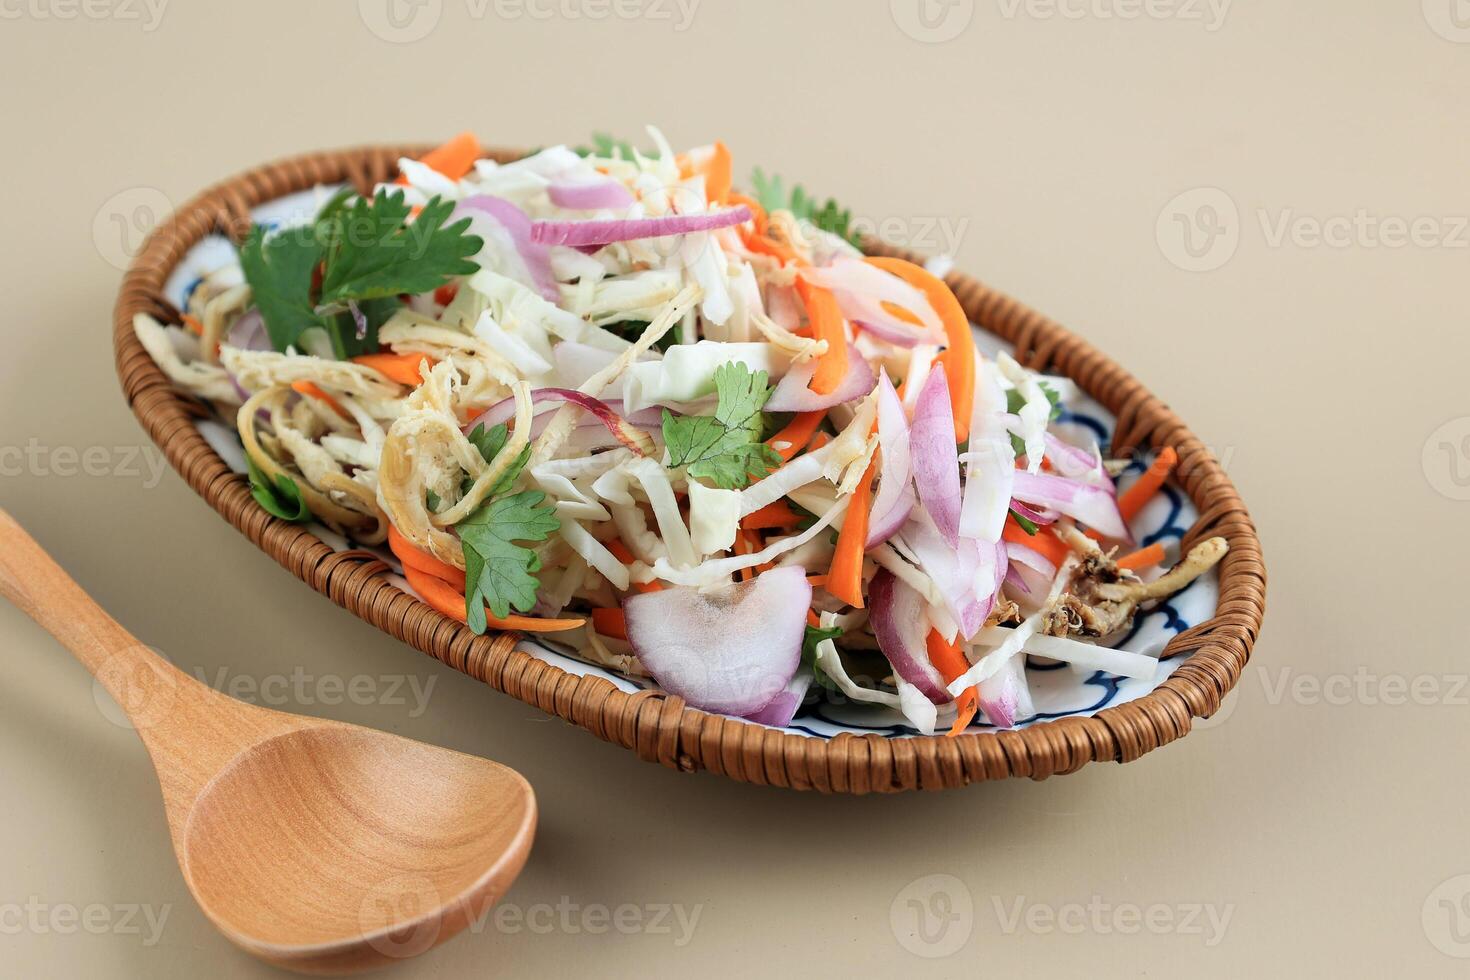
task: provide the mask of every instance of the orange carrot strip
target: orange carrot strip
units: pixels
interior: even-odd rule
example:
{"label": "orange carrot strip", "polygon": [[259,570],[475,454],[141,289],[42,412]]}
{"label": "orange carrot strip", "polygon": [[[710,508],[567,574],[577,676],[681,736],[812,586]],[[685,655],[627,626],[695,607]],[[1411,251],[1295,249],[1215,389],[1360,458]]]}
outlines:
{"label": "orange carrot strip", "polygon": [[946,348],[936,359],[944,365],[950,391],[957,442],[964,442],[967,438],[975,391],[975,349],[972,329],[968,317],[950,287],[940,279],[914,263],[892,257],[869,257],[869,263],[901,278],[924,293],[931,306],[942,322],[948,343]]}
{"label": "orange carrot strip", "polygon": [[1135,570],[1162,564],[1166,556],[1165,549],[1161,543],[1155,543],[1118,559],[1115,564],[1121,569]]}
{"label": "orange carrot strip", "polygon": [[[757,538],[755,532],[748,531],[742,528],[737,530],[734,553],[743,556],[754,554],[759,550]],[[746,566],[736,573],[741,582],[749,581],[756,573],[755,569]]]}
{"label": "orange carrot strip", "polygon": [[437,362],[434,358],[424,354],[377,353],[361,355],[351,358],[352,362],[372,368],[392,380],[409,387],[416,387],[422,383],[419,366],[421,362],[426,362],[431,369]]}
{"label": "orange carrot strip", "polygon": [[788,461],[807,444],[825,416],[825,410],[805,413],[797,413],[786,427],[766,441],[767,445],[775,449],[784,461]]}
{"label": "orange carrot strip", "polygon": [[724,143],[717,141],[714,145],[712,155],[703,168],[707,198],[711,204],[724,204],[728,201],[731,191],[733,170],[731,153]]}
{"label": "orange carrot strip", "polygon": [[1171,447],[1165,447],[1145,472],[1125,491],[1118,497],[1118,508],[1125,522],[1131,521],[1154,496],[1160,489],[1178,461],[1177,452]]}
{"label": "orange carrot strip", "polygon": [[[444,615],[462,622],[467,622],[464,596],[443,580],[409,566],[404,566],[405,577],[413,588],[426,603]],[[492,616],[487,610],[487,624],[490,629],[526,632],[557,632],[575,629],[586,624],[585,618],[553,619],[544,619],[513,614],[503,618]]]}
{"label": "orange carrot strip", "polygon": [[304,380],[292,382],[291,388],[299,394],[321,400],[330,407],[345,420],[351,422],[355,419],[335,399],[312,382]]}
{"label": "orange carrot strip", "polygon": [[807,578],[808,583],[815,588],[818,587],[825,587],[829,579],[829,575],[808,575]]}
{"label": "orange carrot strip", "polygon": [[204,329],[202,323],[196,318],[188,314],[181,314],[181,318],[185,326],[195,335],[202,337]]}
{"label": "orange carrot strip", "polygon": [[815,339],[827,341],[828,349],[817,361],[815,373],[809,385],[810,390],[818,394],[829,394],[834,391],[846,375],[848,368],[848,352],[843,318],[835,297],[830,291],[814,285],[799,277],[794,284],[804,304]]}
{"label": "orange carrot strip", "polygon": [[391,551],[404,565],[440,579],[456,587],[462,596],[466,585],[465,572],[419,549],[390,524],[388,531],[387,542]]}
{"label": "orange carrot strip", "polygon": [[726,194],[729,205],[744,205],[752,212],[755,235],[764,236],[768,225],[768,218],[764,209],[755,199],[741,193],[731,191]]}
{"label": "orange carrot strip", "polygon": [[591,617],[593,628],[596,632],[602,635],[626,641],[628,640],[626,618],[622,608],[594,608],[591,612]]}
{"label": "orange carrot strip", "polygon": [[[931,663],[936,668],[947,683],[952,682],[970,668],[969,664],[957,645],[949,642],[936,630],[931,630],[926,637],[926,645]],[[956,699],[958,713],[955,721],[948,734],[952,737],[962,733],[973,719],[978,709],[978,690],[972,685],[964,690]]]}
{"label": "orange carrot strip", "polygon": [[[477,139],[473,133],[467,131],[459,134],[421,157],[420,161],[446,177],[457,180],[467,175],[481,154],[481,149]],[[406,184],[407,180],[401,176],[397,183]]]}
{"label": "orange carrot strip", "polygon": [[814,452],[822,448],[832,440],[832,436],[825,431],[820,431],[808,442],[807,447],[809,451]]}
{"label": "orange carrot strip", "polygon": [[826,589],[833,596],[855,608],[864,608],[861,577],[869,527],[869,512],[873,481],[877,467],[876,458],[869,465],[851,496],[831,562]]}
{"label": "orange carrot strip", "polygon": [[807,621],[808,625],[814,628],[820,628],[820,622],[814,610],[808,608],[807,615]]}
{"label": "orange carrot strip", "polygon": [[1059,565],[1066,559],[1069,549],[1050,529],[1045,527],[1039,528],[1037,534],[1031,536],[1015,521],[1014,517],[1008,515],[1002,534],[1004,540],[1028,547],[1041,554],[1054,564]]}
{"label": "orange carrot strip", "polygon": [[776,528],[785,529],[793,527],[800,522],[800,518],[782,498],[751,513],[740,521],[740,528],[747,530],[756,530]]}
{"label": "orange carrot strip", "polygon": [[[635,561],[635,557],[623,542],[617,538],[612,538],[604,542],[605,547],[621,562],[626,565],[630,565]],[[636,591],[642,593],[661,591],[664,587],[661,583],[655,581],[644,583],[631,583],[631,587]]]}

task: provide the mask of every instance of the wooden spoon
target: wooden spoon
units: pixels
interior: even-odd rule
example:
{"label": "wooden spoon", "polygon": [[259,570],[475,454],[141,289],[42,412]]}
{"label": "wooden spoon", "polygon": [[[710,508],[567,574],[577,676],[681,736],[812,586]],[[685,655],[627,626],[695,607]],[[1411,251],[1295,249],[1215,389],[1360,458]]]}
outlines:
{"label": "wooden spoon", "polygon": [[309,973],[347,973],[423,953],[484,915],[519,873],[529,854],[537,813],[532,789],[518,773],[497,763],[353,725],[286,714],[238,702],[189,677],[137,641],[96,604],[7,513],[0,509],[0,592],[69,648],[120,705],[148,748],[160,782],[173,844],[187,884],[208,918],[237,946],[278,966]]}

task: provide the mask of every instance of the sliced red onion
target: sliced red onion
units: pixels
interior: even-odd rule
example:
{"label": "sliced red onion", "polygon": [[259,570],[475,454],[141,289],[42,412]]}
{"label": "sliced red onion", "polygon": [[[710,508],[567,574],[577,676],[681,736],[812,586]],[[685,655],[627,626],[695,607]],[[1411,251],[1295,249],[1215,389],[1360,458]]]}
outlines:
{"label": "sliced red onion", "polygon": [[1027,595],[1031,595],[1031,590],[1015,567],[1008,567],[1005,577],[1004,582],[1012,587],[1022,594]]}
{"label": "sliced red onion", "polygon": [[243,350],[266,351],[271,350],[272,346],[264,326],[263,318],[258,309],[252,308],[237,318],[225,336],[224,345]]}
{"label": "sliced red onion", "polygon": [[[801,270],[803,278],[833,292],[844,315],[850,321],[862,323],[866,329],[882,337],[902,346],[911,346],[920,342],[943,343],[945,337],[942,322],[923,292],[900,278],[859,259],[839,258],[830,265],[823,267],[808,267]],[[920,323],[915,324],[902,319],[884,307],[885,302],[911,313]]]}
{"label": "sliced red onion", "polygon": [[1039,526],[1044,526],[1054,523],[1060,515],[1058,511],[1048,508],[1035,508],[1020,500],[1012,499],[1009,506],[1020,516]]}
{"label": "sliced red onion", "polygon": [[961,539],[957,547],[951,547],[942,538],[922,509],[916,511],[899,534],[900,540],[916,558],[921,568],[930,578],[940,593],[945,608],[958,626],[961,635],[967,640],[979,630],[990,610],[995,584],[995,572],[993,556],[988,567],[982,567],[983,557],[973,541]]}
{"label": "sliced red onion", "polygon": [[[551,402],[564,402],[574,404],[588,412],[604,425],[616,440],[640,456],[653,456],[657,449],[649,435],[615,412],[607,403],[577,391],[561,388],[541,388],[532,392],[533,406]],[[465,431],[471,431],[480,424],[490,427],[507,422],[515,415],[515,399],[508,397],[492,406],[465,426]]]}
{"label": "sliced red onion", "polygon": [[936,705],[948,704],[952,699],[946,690],[941,676],[929,660],[927,649],[928,619],[923,598],[918,592],[885,569],[880,569],[869,585],[869,618],[881,650],[899,676],[919,690],[926,698]]}
{"label": "sliced red onion", "polygon": [[859,319],[853,319],[853,325],[892,345],[905,348],[912,348],[924,341],[924,337],[913,332],[912,328],[901,330],[893,328],[890,324]]}
{"label": "sliced red onion", "polygon": [[885,371],[881,371],[879,380],[878,423],[881,456],[878,489],[870,512],[868,537],[864,547],[870,549],[887,540],[908,520],[916,501],[911,479],[910,428],[903,405]]}
{"label": "sliced red onion", "polygon": [[560,292],[550,264],[549,249],[534,237],[534,225],[525,212],[511,202],[492,195],[477,195],[460,200],[455,210],[454,217],[462,217],[468,212],[473,221],[475,214],[485,215],[503,228],[524,265],[539,294],[545,299],[554,303],[560,301]]}
{"label": "sliced red onion", "polygon": [[1026,717],[1034,713],[1025,675],[1025,659],[1023,654],[1016,654],[1006,661],[995,674],[980,683],[977,688],[979,706],[988,721],[997,728],[1008,729],[1013,727],[1017,719]]}
{"label": "sliced red onion", "polygon": [[764,407],[767,412],[790,412],[803,413],[828,409],[864,397],[872,392],[877,379],[865,359],[850,342],[848,348],[848,371],[833,391],[824,396],[810,390],[808,386],[816,370],[815,360],[791,367],[772,392]]}
{"label": "sliced red onion", "polygon": [[812,589],[801,566],[776,567],[748,581],[705,592],[689,587],[676,587],[630,596],[623,601],[629,641],[644,666],[666,691],[685,699],[692,707],[744,717],[761,711],[784,692],[798,668]]}
{"label": "sliced red onion", "polygon": [[785,687],[768,705],[756,712],[745,717],[750,721],[779,728],[787,727],[793,719],[814,679],[812,672],[806,669],[800,669]]}
{"label": "sliced red onion", "polygon": [[946,542],[953,548],[958,544],[960,513],[962,500],[952,407],[944,366],[937,363],[918,395],[910,435],[911,460],[919,497]]}
{"label": "sliced red onion", "polygon": [[752,217],[750,209],[743,205],[715,212],[636,219],[542,220],[531,223],[531,240],[544,245],[597,246],[623,241],[655,238],[713,230],[750,221]]}
{"label": "sliced red onion", "polygon": [[634,203],[634,196],[623,183],[609,177],[590,179],[565,179],[554,181],[548,186],[548,194],[552,204],[558,207],[576,210],[614,209],[627,207]]}
{"label": "sliced red onion", "polygon": [[1012,495],[1012,477],[1015,467],[1015,456],[1010,437],[999,413],[1006,405],[1006,398],[993,363],[985,361],[977,356],[975,397],[970,420],[968,449],[965,455],[965,489],[961,509],[960,534],[977,540],[993,542],[1001,539]]}
{"label": "sliced red onion", "polygon": [[1055,579],[1058,567],[1038,551],[1025,545],[1012,542],[1004,542],[1006,552],[1008,560],[1024,566],[1033,570],[1048,580]]}
{"label": "sliced red onion", "polygon": [[1054,509],[1085,524],[1106,537],[1129,540],[1130,535],[1119,511],[1115,496],[1098,486],[1051,474],[1033,474],[1023,470],[1016,470],[1013,491],[1015,498],[1030,504]]}

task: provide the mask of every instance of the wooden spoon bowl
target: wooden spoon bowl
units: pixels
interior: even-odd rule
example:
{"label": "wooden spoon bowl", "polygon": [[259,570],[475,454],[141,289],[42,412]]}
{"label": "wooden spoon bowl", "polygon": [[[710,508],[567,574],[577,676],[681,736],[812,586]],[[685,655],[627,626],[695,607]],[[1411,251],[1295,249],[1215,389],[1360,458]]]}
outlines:
{"label": "wooden spoon bowl", "polygon": [[513,881],[527,859],[536,821],[535,795],[520,774],[495,762],[343,723],[300,717],[237,702],[192,679],[137,642],[90,599],[4,511],[0,511],[0,592],[56,636],[88,667],[126,713],[147,747],[159,776],[171,835],[186,882],[209,919],[236,945],[275,965],[312,974],[348,973],[420,954],[482,917]]}

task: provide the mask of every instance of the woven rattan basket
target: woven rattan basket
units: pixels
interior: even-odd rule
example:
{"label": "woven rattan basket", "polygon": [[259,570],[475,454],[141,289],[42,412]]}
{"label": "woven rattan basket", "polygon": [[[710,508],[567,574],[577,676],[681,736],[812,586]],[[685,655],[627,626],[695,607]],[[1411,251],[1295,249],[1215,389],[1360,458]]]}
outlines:
{"label": "woven rattan basket", "polygon": [[[1128,762],[1189,732],[1193,717],[1209,717],[1241,676],[1264,612],[1265,574],[1259,543],[1245,506],[1217,461],[1176,415],[1118,365],[1054,322],[967,276],[955,273],[948,280],[972,321],[1013,345],[1022,364],[1067,375],[1117,417],[1113,454],[1172,445],[1179,455],[1178,480],[1200,513],[1182,545],[1216,534],[1228,538],[1230,550],[1220,567],[1216,615],[1172,639],[1164,656],[1192,655],[1159,688],[1139,699],[1101,710],[1095,715],[1037,723],[1018,731],[907,738],[844,734],[828,739],[788,733],[688,708],[680,698],[655,691],[627,694],[602,678],[572,675],[516,649],[514,634],[479,636],[391,584],[380,563],[335,550],[299,526],[272,518],[253,501],[244,478],[232,471],[193,425],[200,405],[174,389],[135,336],[131,320],[140,310],[177,324],[180,313],[164,298],[164,282],[182,257],[208,234],[222,233],[238,242],[249,228],[251,207],[323,183],[349,182],[362,191],[395,176],[399,157],[421,155],[428,146],[374,146],[305,155],[253,169],[199,194],[153,232],[123,279],[114,315],[115,362],[126,398],[145,429],[195,491],[251,541],[318,592],[391,635],[492,687],[673,769],[689,772],[705,769],[742,781],[827,792],[858,793],[945,788],[1011,776],[1042,778],[1100,760]],[[868,242],[873,254],[907,254],[879,242]],[[507,161],[520,153],[492,151],[488,156]]]}

